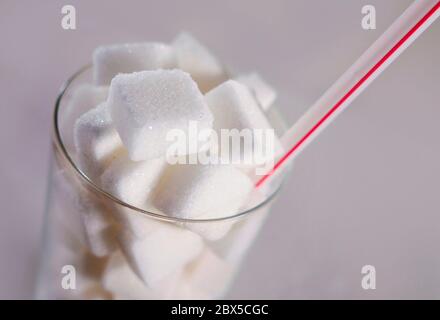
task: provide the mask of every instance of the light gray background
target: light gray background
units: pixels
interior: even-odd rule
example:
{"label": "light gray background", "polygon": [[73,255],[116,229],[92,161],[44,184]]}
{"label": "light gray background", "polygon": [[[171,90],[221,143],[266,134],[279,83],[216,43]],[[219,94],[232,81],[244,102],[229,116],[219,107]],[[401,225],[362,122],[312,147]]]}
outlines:
{"label": "light gray background", "polygon": [[[329,87],[412,1],[408,0],[366,1],[343,0],[323,1],[235,1],[17,1],[1,0],[0,5],[0,160],[0,298],[30,298],[38,253],[48,166],[49,138],[53,105],[60,84],[77,69],[89,61],[93,48],[101,44],[148,40],[169,41],[178,31],[185,29],[195,34],[227,63],[244,71],[256,69],[280,91],[279,105],[290,124]],[[439,201],[440,157],[439,134],[440,24],[439,20],[382,75],[302,154],[257,242],[254,246],[231,294],[231,298],[440,298],[440,205]],[[64,31],[60,26],[61,6],[72,3],[77,9],[77,31]],[[361,6],[372,3],[377,9],[377,31],[364,31],[361,27]],[[361,290],[361,266],[371,264],[377,268],[377,288],[374,292]]]}

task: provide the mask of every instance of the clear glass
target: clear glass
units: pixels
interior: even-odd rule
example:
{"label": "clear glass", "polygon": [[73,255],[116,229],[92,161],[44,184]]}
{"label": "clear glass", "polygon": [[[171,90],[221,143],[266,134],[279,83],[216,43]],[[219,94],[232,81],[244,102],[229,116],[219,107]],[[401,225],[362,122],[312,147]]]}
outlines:
{"label": "clear glass", "polygon": [[[224,297],[247,251],[252,244],[269,212],[270,207],[281,184],[282,175],[265,188],[264,196],[259,192],[252,196],[247,207],[239,212],[227,212],[223,218],[199,220],[173,218],[160,213],[150,212],[131,206],[103,190],[86,176],[76,165],[73,143],[73,122],[66,120],[73,113],[68,107],[73,93],[80,85],[91,82],[91,69],[88,65],[74,75],[64,86],[57,100],[54,115],[53,148],[47,205],[43,234],[43,247],[40,270],[36,288],[36,296],[40,299],[211,299]],[[218,240],[207,240],[190,230],[216,230],[223,228],[230,230]],[[275,109],[269,116],[279,134],[284,129]]]}

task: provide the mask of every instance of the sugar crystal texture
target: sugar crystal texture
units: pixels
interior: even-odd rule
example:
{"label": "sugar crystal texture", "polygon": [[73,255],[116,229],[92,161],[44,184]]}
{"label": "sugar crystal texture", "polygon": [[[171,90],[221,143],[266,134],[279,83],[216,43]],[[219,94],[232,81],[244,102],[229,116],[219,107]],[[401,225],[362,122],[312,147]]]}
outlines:
{"label": "sugar crystal texture", "polygon": [[106,103],[103,103],[82,115],[75,123],[74,136],[74,141],[77,153],[79,167],[93,182],[97,183],[100,175],[115,157],[121,152],[123,152],[123,147],[118,134],[113,125],[109,110]]}
{"label": "sugar crystal texture", "polygon": [[176,64],[174,51],[171,46],[161,43],[149,42],[151,43],[131,43],[97,47],[93,54],[93,60],[94,80],[97,85],[109,85],[114,76],[120,73],[131,73],[137,71],[174,68]]}
{"label": "sugar crystal texture", "polygon": [[202,92],[206,92],[226,80],[227,76],[223,67],[216,57],[210,53],[208,49],[205,47],[191,35],[189,33],[183,32],[178,35],[173,42],[173,47],[175,48],[178,68],[190,73],[193,78],[197,83]]}
{"label": "sugar crystal texture", "polygon": [[[134,161],[145,160],[165,156],[168,148],[173,144],[173,140],[169,138],[169,134],[177,130],[181,133],[188,134],[190,123],[197,124],[199,130],[212,128],[213,117],[203,97],[195,83],[187,73],[179,70],[158,70],[156,71],[146,71],[117,76],[112,80],[108,102],[114,124],[130,157]],[[184,150],[183,154],[197,151],[195,150]]]}

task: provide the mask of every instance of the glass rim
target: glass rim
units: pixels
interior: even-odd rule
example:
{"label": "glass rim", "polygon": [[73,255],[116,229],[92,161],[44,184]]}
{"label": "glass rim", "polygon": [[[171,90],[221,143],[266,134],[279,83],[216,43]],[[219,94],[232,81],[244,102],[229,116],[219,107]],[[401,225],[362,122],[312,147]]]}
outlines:
{"label": "glass rim", "polygon": [[254,212],[261,208],[272,200],[277,195],[283,184],[285,176],[283,177],[281,182],[269,196],[256,205],[234,214],[222,217],[205,219],[196,219],[172,217],[165,214],[157,213],[134,206],[122,200],[101,188],[101,187],[93,182],[76,164],[65,147],[60,130],[58,118],[61,102],[65,94],[69,87],[76,78],[91,68],[93,64],[89,63],[78,70],[64,82],[59,91],[55,104],[53,115],[53,132],[56,145],[59,149],[63,157],[73,169],[75,175],[77,175],[90,187],[99,194],[112,201],[124,207],[134,211],[133,214],[142,214],[152,218],[170,222],[191,223],[199,223],[216,222],[228,220],[245,216]]}

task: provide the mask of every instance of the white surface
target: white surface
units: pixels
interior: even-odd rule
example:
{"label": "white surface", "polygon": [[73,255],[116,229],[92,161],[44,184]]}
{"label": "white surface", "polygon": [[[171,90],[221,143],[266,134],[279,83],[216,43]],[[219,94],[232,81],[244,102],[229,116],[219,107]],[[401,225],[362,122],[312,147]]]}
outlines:
{"label": "white surface", "polygon": [[[230,296],[250,298],[368,298],[439,297],[440,293],[440,204],[438,200],[438,184],[440,180],[439,115],[438,91],[439,87],[440,25],[437,21],[353,103],[297,160],[296,165],[261,233],[252,249]],[[256,70],[279,91],[279,104],[289,122],[293,122],[350,66],[411,2],[407,0],[369,1],[377,10],[377,30],[365,31],[361,28],[361,8],[364,1],[271,1],[270,5],[265,1],[163,1],[159,2],[127,1],[122,5],[120,1],[70,1],[77,9],[77,31],[65,31],[60,26],[62,1],[30,2],[5,0],[0,3],[0,36],[2,43],[0,54],[0,91],[1,95],[0,140],[2,151],[0,173],[1,214],[0,233],[0,298],[30,297],[37,260],[48,164],[49,138],[53,105],[60,84],[82,65],[90,62],[93,49],[101,44],[148,40],[169,41],[183,28],[202,40],[219,58],[244,72]],[[372,263],[377,268],[377,288],[374,292],[361,290],[361,266]]]}

